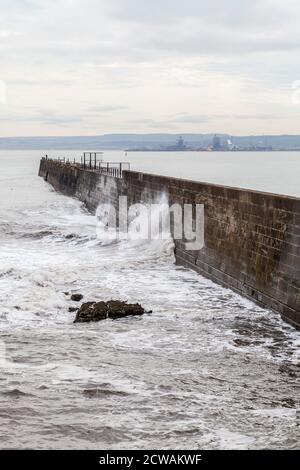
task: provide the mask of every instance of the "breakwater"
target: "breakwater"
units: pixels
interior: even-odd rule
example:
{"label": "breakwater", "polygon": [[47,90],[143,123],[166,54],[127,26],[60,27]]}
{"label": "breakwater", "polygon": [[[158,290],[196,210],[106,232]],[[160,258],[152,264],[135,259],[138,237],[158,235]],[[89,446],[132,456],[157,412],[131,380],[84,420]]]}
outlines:
{"label": "breakwater", "polygon": [[67,195],[76,197],[83,201],[89,210],[95,211],[99,203],[113,203],[117,208],[119,195],[127,195],[129,204],[141,202],[150,203],[158,200],[162,192],[167,194],[170,204],[204,204],[205,214],[205,245],[203,249],[196,251],[185,250],[185,240],[175,240],[175,254],[177,263],[193,270],[263,306],[281,314],[283,318],[295,326],[300,328],[300,199],[296,198],[179,179],[130,171],[123,171],[122,178],[88,169],[84,169],[79,166],[51,160],[41,159],[39,174],[57,190]]}

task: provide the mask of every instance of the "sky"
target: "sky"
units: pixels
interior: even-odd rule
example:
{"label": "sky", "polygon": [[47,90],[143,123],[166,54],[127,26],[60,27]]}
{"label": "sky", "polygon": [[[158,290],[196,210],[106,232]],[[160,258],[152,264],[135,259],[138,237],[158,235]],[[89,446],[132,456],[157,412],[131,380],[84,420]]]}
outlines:
{"label": "sky", "polygon": [[212,132],[236,135],[267,134],[300,134],[300,33],[300,4],[298,0],[117,0],[0,0],[0,136],[95,135],[107,133],[208,133]]}

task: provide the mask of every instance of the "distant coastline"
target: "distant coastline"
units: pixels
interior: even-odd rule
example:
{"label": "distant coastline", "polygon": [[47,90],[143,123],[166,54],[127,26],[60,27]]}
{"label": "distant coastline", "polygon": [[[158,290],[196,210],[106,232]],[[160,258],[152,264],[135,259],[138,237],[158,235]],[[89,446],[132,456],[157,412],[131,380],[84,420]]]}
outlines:
{"label": "distant coastline", "polygon": [[162,134],[114,134],[83,136],[63,136],[19,137],[0,137],[0,150],[40,150],[44,151],[59,150],[118,150],[134,152],[141,151],[145,152],[149,151],[153,152],[188,151],[260,151],[300,151],[300,135],[276,135],[236,136],[225,134]]}
{"label": "distant coastline", "polygon": [[139,148],[141,149],[125,149],[125,152],[157,152],[168,153],[176,151],[177,152],[203,152],[208,153],[217,152],[221,153],[232,152],[240,153],[239,152],[281,152],[285,151],[292,152],[300,152],[300,148],[293,149],[289,148],[271,149],[247,149],[249,148],[242,149],[228,150],[230,149],[213,150],[192,148],[188,148],[181,150],[177,150],[161,149],[157,148],[149,149]]}

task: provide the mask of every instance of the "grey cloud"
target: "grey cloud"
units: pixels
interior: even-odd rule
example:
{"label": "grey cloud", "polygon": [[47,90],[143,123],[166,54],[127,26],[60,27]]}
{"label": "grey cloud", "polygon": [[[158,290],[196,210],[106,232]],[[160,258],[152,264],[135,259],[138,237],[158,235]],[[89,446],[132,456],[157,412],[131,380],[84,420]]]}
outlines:
{"label": "grey cloud", "polygon": [[[41,122],[45,124],[59,126],[68,127],[72,124],[75,123],[79,123],[83,122],[83,118],[81,117],[75,117],[71,115],[71,116],[65,115],[67,116],[50,116],[48,117],[46,116],[41,119],[38,120],[38,122]],[[32,121],[37,121],[36,119],[32,119]]]}
{"label": "grey cloud", "polygon": [[[225,54],[229,55],[253,52],[295,50],[300,47],[298,31],[298,27],[285,29],[285,18],[291,20],[288,7],[266,0],[257,0],[238,2],[231,0],[209,0],[211,1],[186,0],[183,5],[181,0],[153,0],[149,6],[148,0],[114,0],[110,2],[93,0],[68,2],[61,0],[59,9],[55,5],[42,8],[45,4],[40,0],[36,0],[33,4],[40,7],[36,14],[36,22],[29,15],[17,23],[24,37],[24,41],[19,41],[18,46],[28,56],[34,53],[34,59],[39,61],[39,57],[56,56],[68,57],[77,62],[92,60],[100,64],[112,58],[130,60],[152,60],[156,57],[164,57],[170,54],[190,55]],[[15,47],[17,43],[12,41],[7,47]],[[295,19],[300,12],[299,7],[294,13]],[[54,15],[51,22],[48,17]]]}
{"label": "grey cloud", "polygon": [[71,82],[70,80],[62,80],[64,79],[57,80],[53,79],[45,80],[46,79],[40,80],[28,79],[18,80],[12,79],[7,81],[7,85],[22,86],[44,86],[48,87],[59,86],[68,86],[72,83]]}
{"label": "grey cloud", "polygon": [[209,2],[204,0],[185,0],[184,4],[179,0],[151,0],[151,7],[148,0],[120,0],[118,1],[113,1],[111,9],[113,15],[122,20],[138,22],[144,22],[150,24],[161,22],[166,23],[175,21],[178,22],[182,19],[200,17],[212,24],[225,24],[235,28],[245,24],[257,27],[258,23],[267,26],[266,17],[274,23],[282,22],[282,15],[286,11],[281,7],[273,4],[265,0],[239,1],[233,0],[210,0]]}
{"label": "grey cloud", "polygon": [[84,118],[82,115],[66,114],[62,114],[56,113],[51,110],[35,110],[32,108],[28,108],[26,114],[24,109],[16,112],[12,112],[8,110],[5,114],[0,116],[0,121],[5,122],[10,122],[14,123],[21,122],[30,122],[34,123],[41,122],[46,124],[55,125],[67,126],[73,123],[83,122]]}
{"label": "grey cloud", "polygon": [[176,129],[177,127],[175,121],[173,124],[171,120],[164,120],[164,121],[147,118],[140,118],[142,119],[137,119],[131,120],[129,121],[131,125],[134,128],[142,128],[146,127],[150,129]]}
{"label": "grey cloud", "polygon": [[172,122],[181,123],[205,123],[209,121],[210,119],[210,117],[206,115],[198,115],[200,116],[195,115],[183,114],[184,115],[180,115],[173,119],[172,118]]}
{"label": "grey cloud", "polygon": [[[126,0],[60,0],[56,2],[41,0],[0,0],[1,11],[0,29],[4,34],[0,37],[1,79],[11,86],[13,103],[32,103],[36,107],[56,107],[56,113],[41,113],[27,109],[12,110],[5,121],[14,120],[43,123],[52,127],[77,123],[83,126],[94,125],[103,113],[113,126],[119,120],[119,125],[154,128],[172,128],[181,125],[187,127],[203,123],[203,127],[217,120],[236,119],[247,125],[246,120],[272,120],[292,114],[288,92],[283,88],[300,78],[300,66],[296,59],[300,44],[299,34],[300,4],[293,0],[254,0],[250,1],[222,0]],[[209,82],[216,88],[225,77],[234,84],[232,94],[241,95],[246,113],[242,114],[241,102],[235,103],[236,109],[230,109],[231,115],[227,115],[227,109],[217,102],[206,109],[201,107],[201,97],[205,97]],[[154,102],[155,87],[159,88],[161,98]],[[199,113],[195,112],[194,97],[199,103]],[[184,103],[187,114],[177,113]],[[166,110],[170,103],[170,119],[166,119]],[[139,98],[135,100],[135,87]],[[121,103],[131,103],[129,108]],[[163,90],[169,99],[164,99]],[[182,95],[178,100],[178,89]],[[22,85],[29,88],[22,91]],[[137,114],[142,119],[134,119]]]}
{"label": "grey cloud", "polygon": [[286,119],[290,116],[284,116],[281,114],[266,114],[260,113],[254,114],[218,114],[196,115],[191,115],[187,113],[180,113],[179,115],[171,119],[172,122],[177,123],[206,123],[211,121],[222,120],[234,119],[241,120],[271,120]]}
{"label": "grey cloud", "polygon": [[249,120],[254,120],[252,119],[259,120],[265,120],[284,119],[285,117],[280,114],[276,115],[268,114],[240,114],[232,116],[236,119]]}
{"label": "grey cloud", "polygon": [[93,106],[87,109],[89,110],[86,110],[90,113],[102,113],[118,111],[126,110],[129,108],[126,106],[120,106],[117,105],[113,106]]}

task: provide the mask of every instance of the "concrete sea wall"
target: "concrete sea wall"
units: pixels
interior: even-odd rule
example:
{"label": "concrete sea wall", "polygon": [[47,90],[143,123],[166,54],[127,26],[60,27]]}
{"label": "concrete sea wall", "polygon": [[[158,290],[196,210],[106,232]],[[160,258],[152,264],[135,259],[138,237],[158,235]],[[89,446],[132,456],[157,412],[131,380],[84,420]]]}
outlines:
{"label": "concrete sea wall", "polygon": [[127,195],[129,204],[140,202],[156,202],[162,193],[168,194],[169,204],[204,204],[205,216],[205,247],[197,251],[186,251],[184,240],[175,240],[176,248],[175,252],[177,263],[193,270],[267,308],[274,310],[296,327],[300,328],[300,199],[296,198],[185,180],[129,171],[123,172],[123,178],[116,178],[74,166],[49,160],[41,160],[39,175],[44,178],[57,190],[65,194],[79,198],[93,212],[100,203],[112,202],[117,207],[119,195]]}

